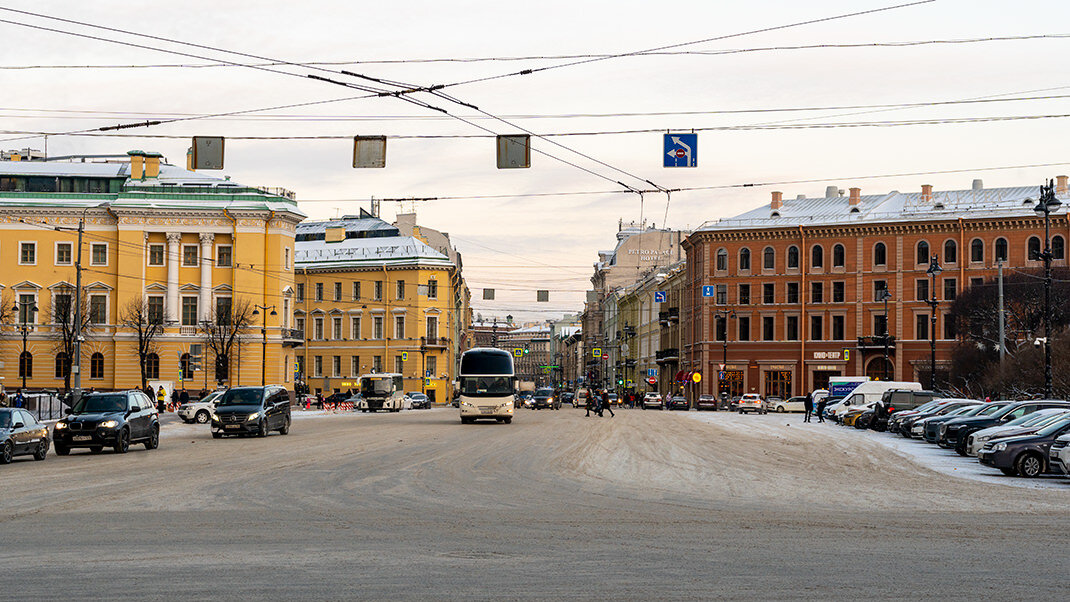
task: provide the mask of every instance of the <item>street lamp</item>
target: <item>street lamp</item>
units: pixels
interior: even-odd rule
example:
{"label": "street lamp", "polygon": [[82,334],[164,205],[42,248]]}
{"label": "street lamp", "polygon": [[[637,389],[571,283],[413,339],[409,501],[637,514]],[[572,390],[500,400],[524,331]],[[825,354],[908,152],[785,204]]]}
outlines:
{"label": "street lamp", "polygon": [[13,307],[13,311],[19,313],[20,328],[22,336],[22,355],[20,355],[20,369],[22,380],[22,389],[26,389],[27,370],[28,366],[25,362],[25,358],[27,351],[27,340],[29,329],[29,325],[27,319],[33,320],[32,316],[39,310],[33,301],[27,301],[17,300]]}
{"label": "street lamp", "polygon": [[[266,346],[267,342],[266,319],[266,315],[262,322],[262,326],[261,330],[263,338],[262,345],[262,386],[266,386]],[[252,315],[256,316],[260,314],[260,310],[262,309],[266,311],[270,309],[270,316],[277,316],[274,305],[268,306],[254,305],[254,309]]]}
{"label": "street lamp", "polygon": [[1052,274],[1051,268],[1054,257],[1050,244],[1050,215],[1059,209],[1062,203],[1055,195],[1053,182],[1049,180],[1045,185],[1041,186],[1039,203],[1033,208],[1037,215],[1044,218],[1045,233],[1044,240],[1044,248],[1039,258],[1043,260],[1045,269],[1044,288],[1044,315],[1045,335],[1044,339],[1045,361],[1045,399],[1051,399],[1053,395],[1052,388],[1051,335],[1051,296]]}
{"label": "street lamp", "polygon": [[[719,313],[724,325],[724,331],[722,339],[723,355],[722,368],[721,372],[727,372],[727,340],[729,329],[728,323],[729,318],[734,319],[737,317],[733,310],[726,309],[721,309],[716,311]],[[724,379],[719,379],[719,385],[720,393],[724,393]]]}
{"label": "street lamp", "polygon": [[889,342],[888,307],[888,302],[892,297],[888,289],[884,288],[877,300],[884,302],[884,326],[882,336],[884,351],[883,355],[884,363],[883,368],[885,381],[889,381]]}
{"label": "street lamp", "polygon": [[936,330],[938,301],[936,295],[936,276],[942,272],[937,255],[932,255],[929,267],[926,272],[931,277],[930,299],[927,301],[931,308],[931,319],[930,346],[931,350],[930,379],[930,389],[935,391],[936,355],[935,347],[936,345]]}

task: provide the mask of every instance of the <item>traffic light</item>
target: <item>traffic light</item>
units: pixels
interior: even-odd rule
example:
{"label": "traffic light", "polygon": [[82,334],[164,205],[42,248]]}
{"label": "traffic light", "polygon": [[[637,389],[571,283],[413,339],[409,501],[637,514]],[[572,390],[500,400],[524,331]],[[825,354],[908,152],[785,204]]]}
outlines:
{"label": "traffic light", "polygon": [[526,356],[529,353],[529,349],[528,345],[525,345],[523,352]]}
{"label": "traffic light", "polygon": [[618,386],[622,386],[624,384],[624,380],[622,379],[618,379],[617,382]]}

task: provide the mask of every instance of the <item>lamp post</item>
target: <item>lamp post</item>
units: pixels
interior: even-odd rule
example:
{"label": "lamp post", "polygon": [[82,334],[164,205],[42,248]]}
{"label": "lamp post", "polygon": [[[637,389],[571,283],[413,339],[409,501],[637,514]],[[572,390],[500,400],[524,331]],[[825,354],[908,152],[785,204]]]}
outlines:
{"label": "lamp post", "polygon": [[[724,325],[724,335],[722,338],[723,356],[722,365],[723,367],[722,372],[727,373],[727,338],[729,330],[728,322],[729,318],[734,319],[736,318],[734,311],[727,309],[716,310],[719,313]],[[719,388],[721,389],[720,393],[723,393],[723,387],[725,379],[719,379]]]}
{"label": "lamp post", "polygon": [[13,311],[18,312],[22,339],[22,355],[20,355],[20,369],[22,381],[22,389],[26,389],[27,385],[27,370],[28,366],[25,363],[25,358],[27,351],[27,341],[29,329],[29,325],[28,320],[34,320],[32,316],[39,310],[33,301],[27,301],[17,300],[13,307]]}
{"label": "lamp post", "polygon": [[936,276],[942,272],[937,255],[932,255],[929,267],[926,272],[931,277],[930,298],[928,302],[931,308],[931,319],[930,346],[931,350],[930,377],[930,389],[935,391],[936,355],[936,330],[938,301],[936,297]]}
{"label": "lamp post", "polygon": [[884,326],[882,336],[883,348],[883,358],[884,362],[883,366],[884,378],[885,382],[889,380],[889,341],[888,306],[888,302],[892,297],[888,289],[884,288],[881,294],[877,300],[884,302]]}
{"label": "lamp post", "polygon": [[1051,331],[1051,295],[1052,275],[1051,268],[1054,257],[1050,244],[1050,215],[1059,209],[1062,203],[1055,195],[1053,182],[1049,180],[1045,185],[1041,186],[1039,203],[1033,208],[1037,215],[1044,218],[1045,233],[1044,240],[1044,248],[1040,256],[1044,263],[1045,270],[1044,287],[1044,350],[1045,370],[1044,374],[1045,398],[1051,399],[1053,395],[1052,388]]}
{"label": "lamp post", "polygon": [[[267,316],[266,315],[262,321],[262,326],[261,330],[263,339],[262,340],[262,386],[266,386],[266,347],[267,341],[266,320]],[[260,314],[260,310],[263,309],[264,311],[271,310],[268,315],[273,316],[277,316],[274,305],[268,306],[254,305],[254,309],[252,313],[255,316]]]}

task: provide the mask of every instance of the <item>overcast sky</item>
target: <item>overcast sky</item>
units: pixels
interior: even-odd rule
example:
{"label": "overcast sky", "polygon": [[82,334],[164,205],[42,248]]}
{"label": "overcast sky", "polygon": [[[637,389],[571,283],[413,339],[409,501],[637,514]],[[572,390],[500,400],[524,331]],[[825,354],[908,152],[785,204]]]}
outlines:
{"label": "overcast sky", "polygon": [[[229,118],[195,120],[121,132],[180,138],[49,136],[48,154],[121,153],[134,148],[158,151],[181,165],[192,134],[228,136],[225,173],[240,183],[291,188],[311,218],[355,213],[367,198],[463,197],[415,204],[421,224],[449,232],[465,256],[465,274],[483,316],[511,314],[522,319],[545,318],[581,308],[597,249],[612,248],[618,221],[639,219],[641,202],[634,193],[475,199],[464,197],[615,190],[647,179],[666,189],[813,179],[812,183],[674,193],[667,214],[669,227],[688,228],[769,202],[769,191],[820,196],[828,184],[862,187],[863,194],[899,190],[968,188],[976,176],[989,187],[1034,184],[1070,170],[1068,166],[867,179],[861,176],[1070,162],[1066,118],[901,127],[699,132],[698,169],[663,169],[661,132],[552,138],[627,175],[537,139],[533,147],[603,175],[604,179],[535,152],[528,170],[496,170],[492,138],[390,139],[385,170],[352,169],[350,135],[479,135],[479,128],[393,98],[343,101]],[[1070,95],[1070,76],[1064,75],[1070,38],[880,47],[789,49],[785,47],[1070,34],[1070,3],[1064,1],[940,0],[928,4],[677,48],[698,53],[624,57],[449,88],[448,94],[538,133],[673,130],[768,123],[817,123],[1069,114],[1067,98],[896,109],[683,115],[688,112],[910,103],[1004,97]],[[508,3],[420,1],[390,2],[127,2],[3,2],[3,6],[294,62],[356,62],[626,53],[898,4],[890,1],[637,1]],[[243,67],[67,69],[9,69],[24,66],[204,64],[208,61],[0,23],[4,51],[0,59],[0,131],[60,132],[188,114],[219,113],[352,97],[362,93],[331,84]],[[388,62],[325,66],[420,85],[461,81],[568,62],[557,57],[514,61]],[[256,60],[1,11],[0,18],[237,62]],[[643,216],[660,227],[666,223],[666,195],[645,195]],[[285,65],[274,69],[359,83],[355,78]],[[424,94],[420,99],[467,118],[476,112]],[[339,136],[328,140],[238,140],[240,136]],[[483,118],[473,121],[497,133],[516,132],[512,126]],[[38,139],[0,142],[4,148],[43,147]],[[480,301],[482,287],[497,288],[497,302]],[[537,288],[551,289],[551,303],[535,304]],[[772,48],[776,49],[718,55],[713,50]],[[391,220],[399,205],[383,203],[383,217]]]}

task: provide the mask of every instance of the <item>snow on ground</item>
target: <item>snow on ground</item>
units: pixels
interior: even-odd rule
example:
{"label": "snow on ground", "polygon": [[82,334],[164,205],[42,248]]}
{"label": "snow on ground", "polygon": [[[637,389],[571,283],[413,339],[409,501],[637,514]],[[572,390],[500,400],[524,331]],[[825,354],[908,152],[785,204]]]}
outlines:
{"label": "snow on ground", "polygon": [[840,426],[833,422],[819,423],[815,420],[804,424],[802,414],[792,414],[742,415],[726,412],[686,412],[685,417],[723,428],[777,437],[791,432],[797,435],[800,430],[813,433],[813,437],[863,442],[876,443],[922,467],[951,477],[1031,489],[1053,489],[1070,491],[1070,478],[1060,475],[1048,475],[1033,479],[1005,476],[996,469],[981,464],[976,458],[959,456],[956,452],[916,439],[907,439],[897,434],[883,433]]}
{"label": "snow on ground", "polygon": [[[175,415],[166,413],[161,422],[161,438],[189,437],[201,432],[210,432],[210,425],[193,423],[189,424],[183,422]],[[295,408],[291,412],[292,420],[324,419],[350,417],[370,417],[376,414],[350,411],[300,410]],[[420,414],[427,412],[436,412],[450,410],[457,411],[452,408],[432,408],[428,410],[404,410],[401,415]]]}

